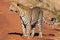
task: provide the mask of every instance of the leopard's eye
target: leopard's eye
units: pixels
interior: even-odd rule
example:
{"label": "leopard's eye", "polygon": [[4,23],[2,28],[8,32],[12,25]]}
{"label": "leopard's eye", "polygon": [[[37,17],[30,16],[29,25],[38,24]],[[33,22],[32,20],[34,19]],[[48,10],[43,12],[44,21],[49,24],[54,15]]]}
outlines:
{"label": "leopard's eye", "polygon": [[43,2],[43,0],[37,0],[35,1],[42,2]]}
{"label": "leopard's eye", "polygon": [[16,5],[19,6],[19,4]]}

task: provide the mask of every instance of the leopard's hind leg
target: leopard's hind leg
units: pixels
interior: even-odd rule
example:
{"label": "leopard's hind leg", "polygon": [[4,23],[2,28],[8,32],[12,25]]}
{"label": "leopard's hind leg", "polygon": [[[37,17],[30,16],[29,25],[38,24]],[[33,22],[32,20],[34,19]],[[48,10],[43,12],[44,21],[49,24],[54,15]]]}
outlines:
{"label": "leopard's hind leg", "polygon": [[40,13],[39,17],[38,22],[39,33],[39,37],[42,37],[42,25],[43,17],[43,13]]}
{"label": "leopard's hind leg", "polygon": [[31,25],[32,32],[31,33],[31,37],[34,37],[35,33],[35,27],[37,22],[35,22],[35,23]]}
{"label": "leopard's hind leg", "polygon": [[39,37],[42,37],[42,23],[40,19],[39,18],[38,23],[39,33]]}

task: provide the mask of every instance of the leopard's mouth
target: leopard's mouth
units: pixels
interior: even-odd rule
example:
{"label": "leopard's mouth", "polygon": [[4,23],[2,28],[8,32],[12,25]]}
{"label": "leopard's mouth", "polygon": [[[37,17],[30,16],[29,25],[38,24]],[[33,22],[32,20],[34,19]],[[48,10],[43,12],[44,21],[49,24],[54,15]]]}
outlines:
{"label": "leopard's mouth", "polygon": [[11,9],[10,10],[11,12],[15,12],[18,13],[18,11],[16,9],[15,11]]}
{"label": "leopard's mouth", "polygon": [[18,13],[18,11],[14,11],[17,13]]}

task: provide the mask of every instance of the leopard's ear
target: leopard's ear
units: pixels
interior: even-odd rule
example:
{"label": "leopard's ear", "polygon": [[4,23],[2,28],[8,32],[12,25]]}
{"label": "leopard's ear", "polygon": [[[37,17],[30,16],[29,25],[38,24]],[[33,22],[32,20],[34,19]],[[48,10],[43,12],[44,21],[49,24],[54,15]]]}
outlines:
{"label": "leopard's ear", "polygon": [[17,2],[17,6],[20,6],[19,2],[18,4]]}
{"label": "leopard's ear", "polygon": [[24,7],[24,5],[20,3],[17,2],[17,6]]}

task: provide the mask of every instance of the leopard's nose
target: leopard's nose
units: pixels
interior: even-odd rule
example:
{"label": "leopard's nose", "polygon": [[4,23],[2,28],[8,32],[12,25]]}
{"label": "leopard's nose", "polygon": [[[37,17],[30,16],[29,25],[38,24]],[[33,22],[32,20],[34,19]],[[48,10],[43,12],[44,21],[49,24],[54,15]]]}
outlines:
{"label": "leopard's nose", "polygon": [[12,11],[13,13],[13,10],[9,10]]}

